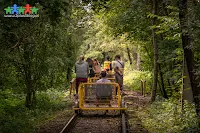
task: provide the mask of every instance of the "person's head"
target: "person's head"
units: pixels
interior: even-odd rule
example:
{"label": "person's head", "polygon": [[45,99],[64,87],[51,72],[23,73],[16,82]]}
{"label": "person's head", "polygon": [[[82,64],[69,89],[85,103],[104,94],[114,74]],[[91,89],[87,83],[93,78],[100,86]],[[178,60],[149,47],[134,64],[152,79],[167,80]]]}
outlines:
{"label": "person's head", "polygon": [[106,71],[102,71],[101,74],[101,78],[105,78],[107,74],[106,75]]}
{"label": "person's head", "polygon": [[87,58],[86,63],[87,61],[89,65],[93,65],[93,60],[91,58]]}
{"label": "person's head", "polygon": [[118,72],[120,70],[118,66],[117,65],[114,69],[115,72]]}
{"label": "person's head", "polygon": [[80,56],[78,61],[80,62],[84,60],[84,56],[82,55]]}
{"label": "person's head", "polygon": [[116,55],[115,58],[115,60],[120,60],[120,55]]}
{"label": "person's head", "polygon": [[110,60],[110,56],[107,56],[106,59],[108,62]]}

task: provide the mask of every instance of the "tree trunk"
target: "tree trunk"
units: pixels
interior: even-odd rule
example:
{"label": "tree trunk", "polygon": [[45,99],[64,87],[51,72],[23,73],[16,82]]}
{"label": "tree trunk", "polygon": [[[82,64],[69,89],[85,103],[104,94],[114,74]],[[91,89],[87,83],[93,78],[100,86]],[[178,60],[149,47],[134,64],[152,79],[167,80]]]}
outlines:
{"label": "tree trunk", "polygon": [[30,71],[25,72],[27,73],[26,76],[26,89],[27,93],[26,91],[26,97],[25,106],[29,108],[36,104],[36,99],[35,92],[31,78],[30,73]]}
{"label": "tree trunk", "polygon": [[127,45],[127,51],[130,64],[132,64],[132,61],[130,53],[130,50]]}
{"label": "tree trunk", "polygon": [[136,67],[139,72],[140,69],[140,60],[141,62],[140,57],[140,53],[138,51],[137,56],[137,58]]}
{"label": "tree trunk", "polygon": [[29,89],[26,95],[26,97],[25,106],[29,108],[31,107],[31,101],[32,93],[30,91]]}
{"label": "tree trunk", "polygon": [[68,65],[67,74],[67,81],[70,82],[71,78],[71,69]]}
{"label": "tree trunk", "polygon": [[132,65],[134,65],[134,69],[136,69],[136,67],[135,67],[137,64],[136,65],[137,61],[137,55],[136,50],[133,46],[132,52],[132,56],[134,64]]}
{"label": "tree trunk", "polygon": [[36,99],[36,92],[33,88],[32,93],[32,106],[35,107],[36,105],[37,100]]}
{"label": "tree trunk", "polygon": [[161,83],[161,87],[160,85],[163,95],[164,98],[168,99],[168,98],[165,88],[163,76],[163,73],[162,73],[160,64],[158,64],[159,70],[160,79]]}
{"label": "tree trunk", "polygon": [[166,1],[165,0],[161,3],[164,3],[162,5],[164,9],[165,15],[168,16],[168,12],[166,4]]}
{"label": "tree trunk", "polygon": [[[153,45],[154,47],[154,73],[153,82],[153,86],[151,96],[151,102],[155,101],[156,95],[157,86],[158,74],[158,61],[157,63],[158,59],[158,48],[157,39],[156,30],[155,28],[153,29],[152,30]],[[153,0],[152,3],[153,8],[152,9],[152,13],[155,15],[157,15],[157,10],[158,4],[157,0]],[[156,25],[157,18],[154,17],[152,21],[152,25]]]}
{"label": "tree trunk", "polygon": [[194,101],[196,109],[196,113],[199,118],[200,114],[200,106],[199,101],[200,103],[199,96],[199,92],[197,83],[195,82],[194,67],[194,56],[193,49],[192,51],[193,46],[191,46],[190,37],[188,30],[188,26],[187,11],[187,0],[179,0],[179,15],[181,31],[182,45],[184,52],[184,57],[185,63],[187,66],[187,70],[189,74],[190,81],[191,87],[193,93]]}
{"label": "tree trunk", "polygon": [[33,81],[34,77],[32,71],[32,60],[31,62],[32,56],[32,52],[30,46],[32,44],[27,43],[25,44],[23,44],[23,55],[22,59],[24,62],[23,66],[24,76],[25,81],[26,85],[26,97],[25,106],[29,108],[30,109],[36,101],[32,101],[35,100],[36,100],[35,93],[35,91],[33,83],[34,83]]}
{"label": "tree trunk", "polygon": [[190,79],[187,67],[187,64],[185,62],[185,58],[184,58],[183,62],[182,79],[183,77],[182,81],[182,85],[183,83],[182,88],[182,98],[183,100],[187,100],[191,102],[193,102],[194,101],[192,92]]}

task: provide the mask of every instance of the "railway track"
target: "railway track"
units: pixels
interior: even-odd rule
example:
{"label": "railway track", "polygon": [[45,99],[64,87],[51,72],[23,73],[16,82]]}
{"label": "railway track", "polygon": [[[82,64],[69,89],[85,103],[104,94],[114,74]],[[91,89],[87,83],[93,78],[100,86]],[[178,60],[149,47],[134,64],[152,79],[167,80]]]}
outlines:
{"label": "railway track", "polygon": [[65,133],[69,132],[71,128],[72,128],[75,123],[76,120],[78,116],[79,115],[75,113],[70,119],[68,122],[64,127],[60,133]]}
{"label": "railway track", "polygon": [[77,132],[81,133],[83,132],[98,133],[102,132],[107,133],[114,133],[118,132],[123,133],[128,133],[127,122],[125,113],[122,113],[119,115],[120,114],[116,115],[111,114],[109,115],[105,114],[101,115],[94,114],[86,115],[80,115],[74,114],[68,122],[64,127],[60,133],[72,133]]}

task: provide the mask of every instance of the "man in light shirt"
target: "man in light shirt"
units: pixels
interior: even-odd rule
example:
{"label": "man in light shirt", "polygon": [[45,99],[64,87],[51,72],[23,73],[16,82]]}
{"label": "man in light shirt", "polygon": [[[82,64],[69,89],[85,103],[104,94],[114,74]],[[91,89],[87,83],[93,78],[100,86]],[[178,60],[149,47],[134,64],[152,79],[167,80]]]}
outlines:
{"label": "man in light shirt", "polygon": [[113,65],[112,63],[113,68],[118,67],[123,74],[124,67],[124,63],[125,62],[121,61],[120,55],[116,55],[115,57],[115,61],[113,61]]}

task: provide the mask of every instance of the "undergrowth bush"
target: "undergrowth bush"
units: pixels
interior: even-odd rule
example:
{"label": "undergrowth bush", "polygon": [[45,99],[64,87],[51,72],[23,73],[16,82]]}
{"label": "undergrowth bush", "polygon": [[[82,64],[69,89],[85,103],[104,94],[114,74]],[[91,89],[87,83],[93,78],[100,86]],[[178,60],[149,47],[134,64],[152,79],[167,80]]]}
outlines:
{"label": "undergrowth bush", "polygon": [[36,108],[38,108],[42,110],[46,110],[51,109],[53,110],[60,107],[61,106],[65,106],[63,102],[61,102],[64,97],[65,97],[65,92],[63,91],[59,91],[54,89],[50,89],[46,91],[37,92],[37,104]]}
{"label": "undergrowth bush", "polygon": [[54,89],[50,89],[45,92],[44,91],[36,93],[37,103],[37,104],[35,108],[30,110],[28,109],[24,106],[25,100],[25,95],[19,94],[15,94],[10,90],[0,91],[0,133],[27,133],[34,132],[34,126],[39,123],[39,121],[43,119],[47,116],[52,114],[54,111],[62,109],[66,107],[71,102],[67,102],[67,103],[62,101],[63,99],[66,95],[67,94],[62,91],[58,91]]}
{"label": "undergrowth bush", "polygon": [[137,111],[138,117],[140,117],[146,129],[147,128],[150,132],[157,133],[198,133],[200,130],[198,127],[197,119],[195,115],[195,109],[193,104],[187,103],[184,104],[184,110],[182,114],[181,106],[180,102],[174,99],[164,100],[165,99],[160,100],[156,99],[158,100],[152,104],[144,110],[143,109],[139,109],[139,111]]}
{"label": "undergrowth bush", "polygon": [[143,71],[131,70],[127,70],[126,72],[125,70],[124,84],[128,86],[132,89],[138,91],[142,90],[141,89],[141,85],[140,81],[143,80],[147,81],[146,82],[146,90],[144,91],[149,92],[150,92],[152,83],[152,76],[151,72],[147,71]]}

